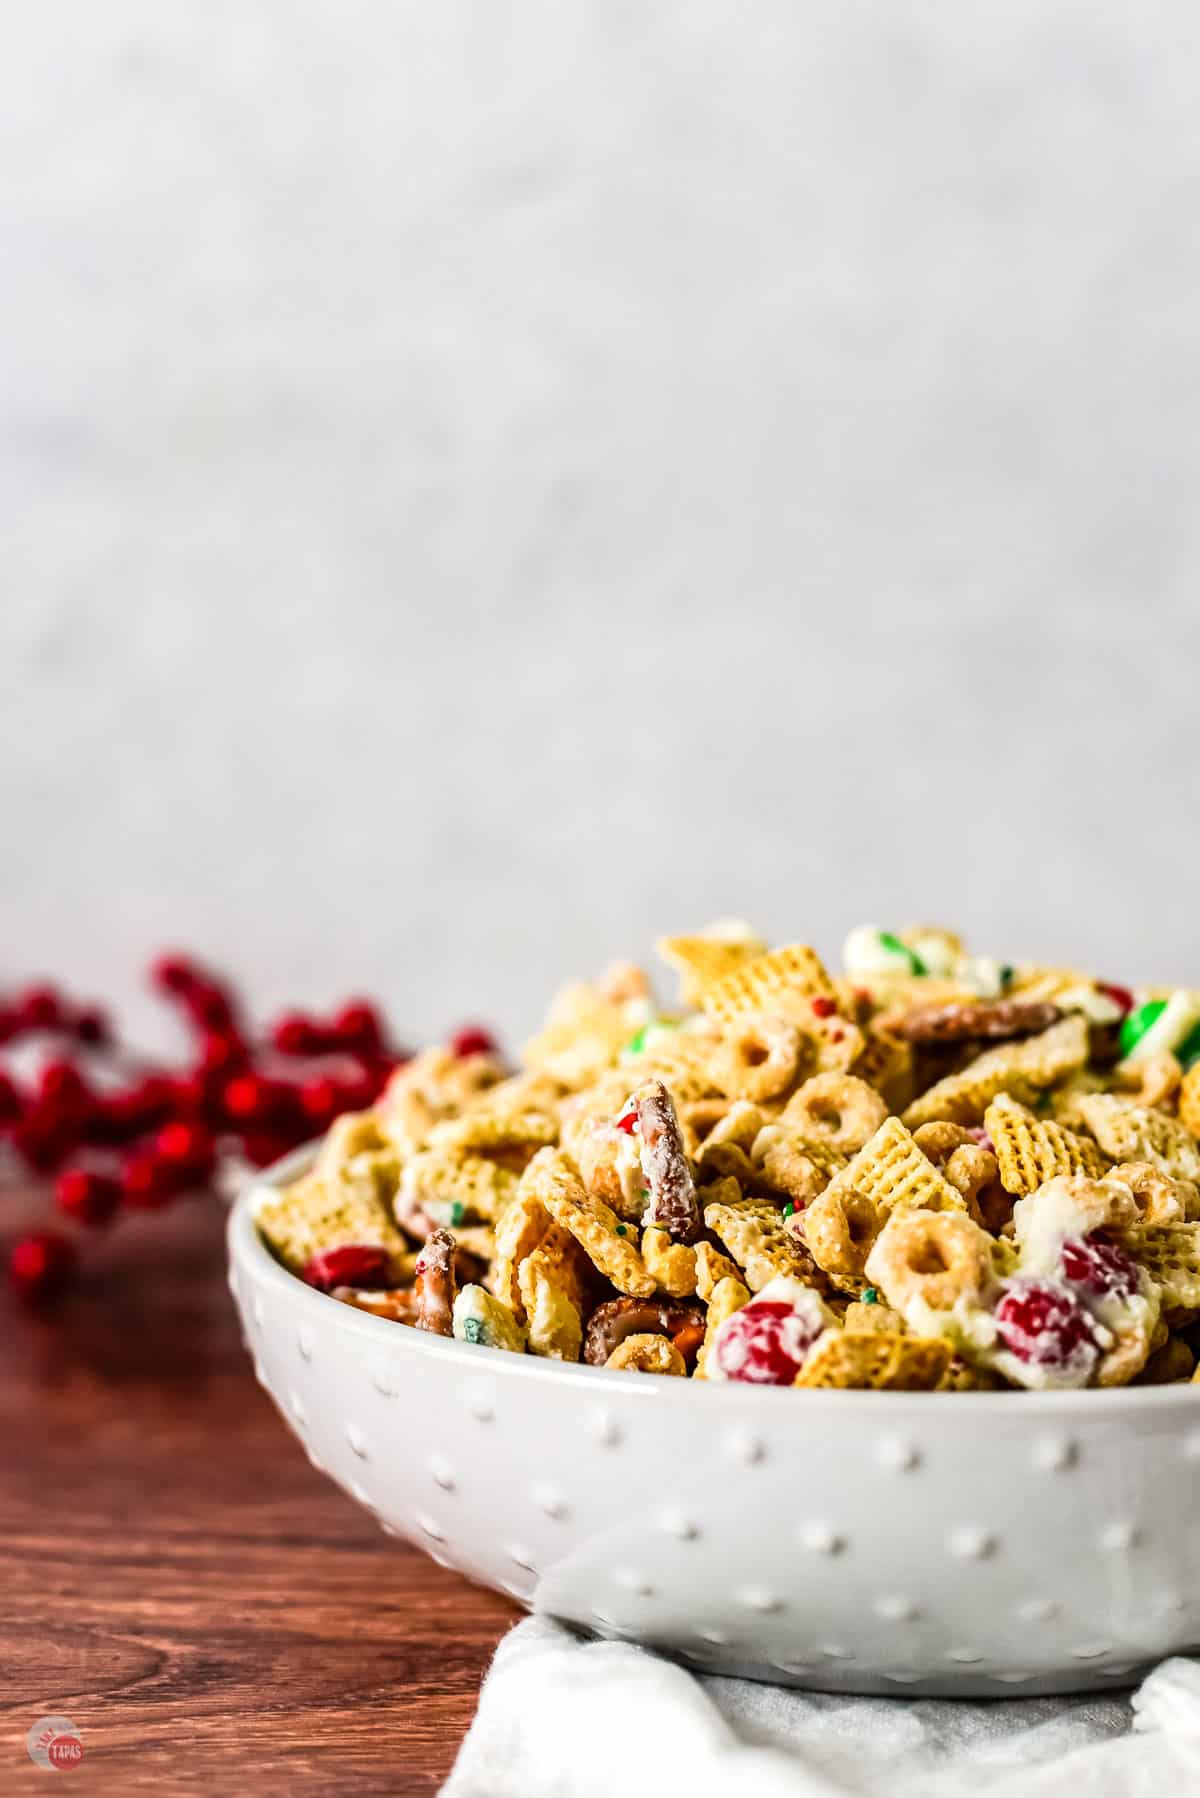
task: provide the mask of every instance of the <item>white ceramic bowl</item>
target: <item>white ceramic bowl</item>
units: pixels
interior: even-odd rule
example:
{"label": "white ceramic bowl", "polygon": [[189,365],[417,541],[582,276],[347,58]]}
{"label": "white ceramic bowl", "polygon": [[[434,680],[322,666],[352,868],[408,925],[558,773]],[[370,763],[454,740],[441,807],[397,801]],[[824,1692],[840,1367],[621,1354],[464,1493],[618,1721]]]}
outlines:
{"label": "white ceramic bowl", "polygon": [[[393,1532],[482,1584],[594,1633],[645,1642],[705,1669],[833,1690],[888,1694],[1009,1695],[1119,1686],[1159,1656],[1200,1644],[1200,1387],[1183,1386],[1075,1394],[794,1393],[732,1384],[701,1384],[557,1364],[448,1341],[366,1315],[312,1290],[277,1264],[257,1235],[252,1215],[263,1186],[242,1196],[229,1220],[230,1281],[259,1377],[313,1461]],[[293,1156],[262,1183],[294,1178],[305,1163]]]}

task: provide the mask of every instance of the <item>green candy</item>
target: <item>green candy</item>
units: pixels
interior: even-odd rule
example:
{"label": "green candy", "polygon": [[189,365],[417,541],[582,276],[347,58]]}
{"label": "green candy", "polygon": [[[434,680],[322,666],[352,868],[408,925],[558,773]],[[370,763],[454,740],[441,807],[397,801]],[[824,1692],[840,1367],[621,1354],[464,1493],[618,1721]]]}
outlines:
{"label": "green candy", "polygon": [[927,968],[919,956],[891,932],[879,931],[879,940],[889,952],[903,957],[908,961],[910,973],[921,977],[927,973]]}
{"label": "green candy", "polygon": [[1167,1001],[1158,999],[1149,1001],[1135,1008],[1127,1014],[1120,1028],[1119,1045],[1122,1056],[1128,1055],[1165,1010]]}

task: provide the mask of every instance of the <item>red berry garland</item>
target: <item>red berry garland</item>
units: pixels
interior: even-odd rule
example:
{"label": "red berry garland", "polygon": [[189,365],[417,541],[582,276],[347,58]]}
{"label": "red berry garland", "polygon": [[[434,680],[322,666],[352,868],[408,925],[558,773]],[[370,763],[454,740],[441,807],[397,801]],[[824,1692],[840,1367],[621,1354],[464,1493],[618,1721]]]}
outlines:
{"label": "red berry garland", "polygon": [[[340,1113],[370,1106],[408,1053],[392,1045],[380,1010],[366,999],[352,998],[326,1020],[296,1009],[283,1013],[261,1041],[248,1030],[240,1004],[229,985],[183,953],[158,956],[150,968],[151,985],[182,1015],[192,1047],[179,1066],[150,1065],[120,1048],[107,1014],[98,1006],[71,1004],[55,985],[38,982],[0,1000],[0,1044],[15,1046],[37,1037],[54,1048],[29,1082],[0,1068],[0,1141],[35,1172],[55,1175],[54,1202],[61,1219],[92,1230],[107,1224],[122,1210],[157,1210],[234,1163],[265,1166],[323,1131]],[[7,1270],[14,1290],[29,1303],[48,1303],[63,1294],[77,1269],[77,1242],[52,1229],[22,1236],[11,1248]],[[461,1056],[495,1049],[491,1035],[474,1025],[451,1040]]]}

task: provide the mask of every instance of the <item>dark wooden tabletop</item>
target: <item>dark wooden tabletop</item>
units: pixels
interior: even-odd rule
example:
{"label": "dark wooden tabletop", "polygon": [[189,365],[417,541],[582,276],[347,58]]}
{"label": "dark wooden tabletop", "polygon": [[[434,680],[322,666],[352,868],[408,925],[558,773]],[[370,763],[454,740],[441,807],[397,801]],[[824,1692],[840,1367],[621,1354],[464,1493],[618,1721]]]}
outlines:
{"label": "dark wooden tabletop", "polygon": [[[46,1787],[50,1778],[87,1793],[385,1793],[414,1798],[437,1791],[472,1715],[480,1678],[515,1609],[390,1538],[309,1463],[252,1377],[224,1281],[221,1203],[212,1197],[187,1200],[167,1215],[130,1218],[92,1249],[80,1289],[49,1316],[29,1316],[0,1292],[0,1793]],[[42,1771],[27,1758],[25,1735],[37,1717],[67,1715],[80,1730],[85,1759],[61,1774]],[[0,1241],[14,1234],[31,1195],[0,1191]]]}

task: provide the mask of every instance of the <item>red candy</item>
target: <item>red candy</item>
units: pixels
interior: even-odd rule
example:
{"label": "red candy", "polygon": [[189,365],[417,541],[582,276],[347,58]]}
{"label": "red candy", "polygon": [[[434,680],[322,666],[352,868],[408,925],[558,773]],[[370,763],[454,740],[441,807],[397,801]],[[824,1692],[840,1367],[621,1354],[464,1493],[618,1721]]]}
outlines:
{"label": "red candy", "polygon": [[995,1309],[997,1331],[1004,1346],[1019,1360],[1032,1366],[1085,1372],[1098,1357],[1099,1348],[1090,1316],[1066,1286],[1053,1280],[1019,1276],[1009,1282]]}
{"label": "red candy", "polygon": [[616,1127],[622,1131],[631,1135],[637,1130],[638,1117],[636,1108],[632,1108],[620,1114],[616,1120]]}
{"label": "red candy", "polygon": [[721,1326],[712,1351],[712,1365],[718,1377],[748,1383],[787,1385],[792,1384],[807,1354],[824,1327],[823,1319],[806,1317],[788,1300],[758,1299],[743,1307]]}
{"label": "red candy", "polygon": [[1118,1245],[1090,1237],[1072,1237],[1063,1241],[1060,1252],[1059,1269],[1061,1277],[1094,1297],[1130,1297],[1139,1290],[1138,1270],[1132,1260]]}
{"label": "red candy", "polygon": [[383,1248],[361,1245],[348,1245],[326,1251],[312,1258],[300,1275],[307,1284],[327,1293],[337,1286],[368,1288],[386,1287],[390,1283],[388,1254]]}

